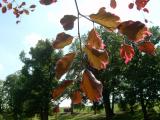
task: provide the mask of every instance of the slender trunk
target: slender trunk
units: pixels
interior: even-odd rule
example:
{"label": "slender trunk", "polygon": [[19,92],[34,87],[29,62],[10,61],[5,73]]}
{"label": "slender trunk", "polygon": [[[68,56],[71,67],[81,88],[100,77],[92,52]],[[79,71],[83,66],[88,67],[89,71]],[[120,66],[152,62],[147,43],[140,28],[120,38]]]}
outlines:
{"label": "slender trunk", "polygon": [[130,105],[130,113],[133,114],[134,114],[134,112],[133,105]]}
{"label": "slender trunk", "polygon": [[93,102],[93,106],[94,114],[97,114],[97,102]]}
{"label": "slender trunk", "polygon": [[73,108],[74,110],[74,106],[73,102],[71,102],[71,106],[70,110],[71,114],[74,114]]}
{"label": "slender trunk", "polygon": [[18,120],[18,118],[17,114],[14,114],[14,120]]}
{"label": "slender trunk", "polygon": [[112,100],[112,113],[114,116],[114,103],[115,103],[114,99],[115,97],[114,90],[113,88]]}
{"label": "slender trunk", "polygon": [[105,107],[106,120],[112,120],[113,115],[112,110],[110,104],[110,99],[109,98],[110,94],[107,89],[104,88],[103,93],[104,109]]}
{"label": "slender trunk", "polygon": [[48,107],[44,108],[42,108],[40,114],[40,119],[43,120],[48,120]]}
{"label": "slender trunk", "polygon": [[142,92],[140,95],[140,101],[142,109],[144,120],[149,120],[147,113],[147,111],[145,103]]}

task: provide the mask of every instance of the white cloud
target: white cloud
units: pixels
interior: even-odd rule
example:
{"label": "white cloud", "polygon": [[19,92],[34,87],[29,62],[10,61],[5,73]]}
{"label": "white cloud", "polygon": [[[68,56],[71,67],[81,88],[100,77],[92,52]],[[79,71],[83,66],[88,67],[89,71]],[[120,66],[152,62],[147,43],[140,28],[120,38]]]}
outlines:
{"label": "white cloud", "polygon": [[41,35],[40,35],[36,33],[32,33],[28,34],[25,38],[24,44],[28,47],[35,47],[36,43],[37,45],[38,40],[41,40],[42,39]]}

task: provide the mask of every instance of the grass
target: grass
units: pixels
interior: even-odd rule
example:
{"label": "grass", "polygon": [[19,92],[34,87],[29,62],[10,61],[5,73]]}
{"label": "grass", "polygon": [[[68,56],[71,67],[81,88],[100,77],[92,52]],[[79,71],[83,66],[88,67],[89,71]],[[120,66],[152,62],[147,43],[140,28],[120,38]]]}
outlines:
{"label": "grass", "polygon": [[[87,112],[79,112],[81,113],[76,113],[72,115],[69,113],[58,113],[56,118],[55,116],[57,115],[51,116],[49,116],[49,120],[105,120],[105,116],[104,112],[96,114],[96,115],[92,113],[94,112],[87,113],[89,112],[85,113]],[[141,112],[137,111],[137,113],[136,111],[134,115],[133,115],[127,112],[122,112],[116,113],[113,119],[114,120],[143,120],[143,116]],[[150,117],[151,119],[149,120],[160,120],[160,115],[156,114],[152,114]],[[33,118],[23,119],[26,120],[38,120],[40,119],[36,116]],[[3,117],[2,116],[0,114],[0,120],[5,120],[1,118]]]}
{"label": "grass", "polygon": [[[53,116],[49,116],[49,120],[105,120],[105,114],[104,110],[101,111],[95,115],[93,111],[88,107],[84,108],[86,109],[79,111],[81,110],[74,109],[74,113],[75,112],[72,116],[70,113],[65,113],[63,112],[63,108],[61,108],[60,113],[52,115]],[[116,113],[113,119],[114,120],[143,120],[143,115],[140,109],[135,112],[135,114],[132,114],[128,112],[122,112],[116,105],[115,107],[115,113]],[[157,111],[151,111],[149,117],[150,115],[150,120],[160,120],[160,113]],[[41,120],[36,116],[32,118],[24,119],[25,120]],[[1,115],[0,116],[0,120],[4,120]],[[12,120],[10,119],[5,119],[8,120]]]}

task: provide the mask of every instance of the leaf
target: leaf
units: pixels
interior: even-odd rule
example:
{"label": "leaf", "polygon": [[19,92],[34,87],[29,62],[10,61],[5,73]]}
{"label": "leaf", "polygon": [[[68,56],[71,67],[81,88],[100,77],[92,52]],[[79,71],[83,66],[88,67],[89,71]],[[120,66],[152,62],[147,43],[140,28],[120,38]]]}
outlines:
{"label": "leaf", "polygon": [[52,94],[52,98],[55,100],[62,95],[67,87],[73,83],[73,80],[64,80],[59,86],[53,89]]}
{"label": "leaf", "polygon": [[80,104],[82,100],[82,98],[81,94],[79,90],[77,90],[73,92],[72,97],[72,103],[75,104]]}
{"label": "leaf", "polygon": [[146,8],[144,8],[143,11],[147,13],[149,13],[149,10]]}
{"label": "leaf", "polygon": [[155,48],[154,44],[149,41],[146,41],[142,43],[143,44],[138,45],[138,49],[142,52],[144,52],[151,55],[155,55]]}
{"label": "leaf", "polygon": [[88,70],[85,70],[83,74],[82,81],[80,86],[82,90],[91,101],[98,101],[102,96],[102,91],[103,87],[101,82],[97,80],[93,74]]}
{"label": "leaf", "polygon": [[96,29],[93,28],[89,33],[89,35],[87,41],[87,45],[91,46],[96,49],[104,49],[105,48],[105,44],[103,44],[102,40],[99,34],[96,30]]}
{"label": "leaf", "polygon": [[105,28],[111,31],[115,30],[120,23],[120,18],[114,14],[110,13],[111,12],[106,12],[104,7],[100,8],[100,9],[97,14],[91,14],[90,16],[91,20],[92,20],[97,23],[105,27],[107,27]]}
{"label": "leaf", "polygon": [[18,20],[17,19],[16,24],[19,24],[21,22]]}
{"label": "leaf", "polygon": [[136,4],[138,10],[140,10],[146,6],[146,4],[150,1],[148,0],[136,0],[135,4]]}
{"label": "leaf", "polygon": [[53,3],[57,2],[57,0],[40,0],[40,4],[45,5],[49,5]]}
{"label": "leaf", "polygon": [[148,20],[147,19],[143,20],[146,22],[144,23],[148,23]]}
{"label": "leaf", "polygon": [[22,2],[18,7],[19,8],[21,8],[26,5],[26,2]]}
{"label": "leaf", "polygon": [[61,34],[60,32],[57,36],[55,41],[53,41],[53,48],[59,49],[63,48],[67,45],[71,44],[73,39],[74,38],[70,35],[66,34],[63,32]]}
{"label": "leaf", "polygon": [[6,0],[1,0],[5,3],[8,3],[8,1]]}
{"label": "leaf", "polygon": [[36,8],[36,4],[35,6],[34,4],[29,7],[33,9],[34,8]]}
{"label": "leaf", "polygon": [[1,9],[2,5],[0,2],[0,7]]}
{"label": "leaf", "polygon": [[84,50],[88,57],[88,59],[90,66],[91,66],[96,69],[98,70],[105,69],[108,64],[109,64],[109,60],[108,53],[104,50],[100,50],[93,48],[90,46],[86,45],[84,49]]}
{"label": "leaf", "polygon": [[114,9],[116,8],[117,4],[115,0],[111,0],[110,3],[110,7]]}
{"label": "leaf", "polygon": [[59,79],[60,79],[62,75],[66,73],[70,66],[76,54],[74,52],[72,53],[66,54],[64,57],[57,61],[56,66],[56,78]]}
{"label": "leaf", "polygon": [[9,10],[12,9],[12,3],[8,3],[7,6],[7,7]]}
{"label": "leaf", "polygon": [[6,6],[3,6],[2,9],[2,13],[6,13],[7,11],[7,10]]}
{"label": "leaf", "polygon": [[120,49],[120,53],[121,59],[122,57],[125,61],[125,64],[129,64],[127,63],[130,62],[134,56],[135,54],[133,47],[127,44],[122,44]]}
{"label": "leaf", "polygon": [[60,21],[60,22],[63,26],[64,30],[71,30],[74,26],[74,21],[78,18],[76,16],[72,15],[65,15]]}
{"label": "leaf", "polygon": [[122,33],[122,34],[127,36],[129,40],[136,42],[141,42],[139,41],[145,40],[143,39],[147,36],[150,36],[151,34],[151,33],[147,27],[144,25],[146,24],[144,24],[139,21],[134,21],[130,20],[128,21],[122,22],[118,27],[120,33]]}
{"label": "leaf", "polygon": [[133,9],[134,5],[134,3],[130,3],[128,6],[129,9]]}
{"label": "leaf", "polygon": [[27,15],[29,15],[29,11],[25,9],[22,11]]}

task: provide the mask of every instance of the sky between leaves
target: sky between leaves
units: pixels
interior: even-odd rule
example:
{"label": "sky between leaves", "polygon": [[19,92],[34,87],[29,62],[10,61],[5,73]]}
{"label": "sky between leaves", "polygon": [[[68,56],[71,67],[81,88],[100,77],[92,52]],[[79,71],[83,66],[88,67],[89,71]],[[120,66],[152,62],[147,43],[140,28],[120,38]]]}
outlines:
{"label": "sky between leaves", "polygon": [[[24,1],[29,5],[33,4],[37,4],[36,10],[28,16],[26,15],[21,17],[21,22],[17,26],[15,16],[9,11],[5,14],[0,13],[0,27],[1,25],[0,34],[0,56],[1,54],[0,63],[0,79],[4,81],[6,76],[20,70],[23,64],[20,62],[19,57],[20,52],[23,50],[28,53],[30,47],[34,47],[39,39],[45,39],[47,38],[51,40],[55,38],[57,34],[64,31],[59,21],[64,15],[69,14],[77,15],[74,0],[60,0],[56,3],[48,6],[44,6],[39,4],[39,0],[23,0]],[[122,21],[127,20],[139,20],[144,22],[144,15],[147,20],[153,22],[146,24],[149,26],[158,25],[160,26],[159,10],[160,0],[153,0],[148,3],[147,7],[150,11],[150,14],[139,12],[135,9],[129,10],[128,7],[128,3],[132,2],[132,0],[121,0],[117,0],[117,8],[115,9],[110,8],[109,3],[110,5],[110,0],[77,0],[79,7],[81,13],[85,15],[89,15],[93,13],[97,13],[100,7],[106,7],[106,11],[110,11],[110,12],[114,13],[120,17]],[[92,29],[92,25],[93,24],[82,18],[81,17],[80,26],[81,34],[85,33]],[[73,36],[77,36],[77,25],[76,23],[74,29],[65,33],[70,34]],[[22,0],[18,0],[21,2]]]}

